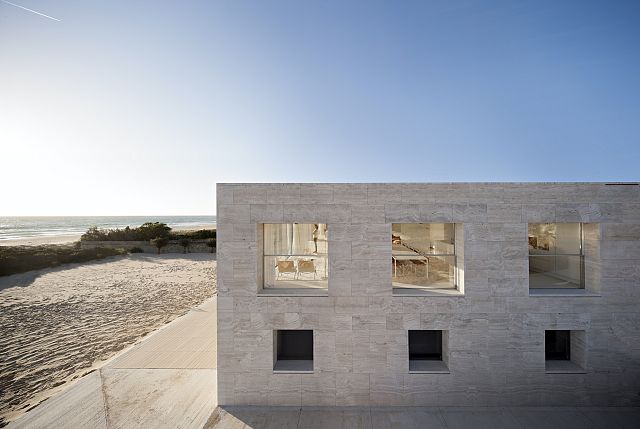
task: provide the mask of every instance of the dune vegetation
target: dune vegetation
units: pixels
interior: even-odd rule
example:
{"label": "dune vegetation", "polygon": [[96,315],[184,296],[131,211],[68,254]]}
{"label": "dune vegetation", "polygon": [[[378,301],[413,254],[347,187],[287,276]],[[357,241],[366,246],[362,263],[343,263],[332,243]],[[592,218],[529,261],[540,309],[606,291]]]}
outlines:
{"label": "dune vegetation", "polygon": [[60,265],[72,263],[81,263],[94,260],[98,260],[113,256],[124,255],[128,253],[126,249],[108,248],[103,248],[81,249],[78,242],[73,244],[53,244],[33,246],[0,246],[0,276],[15,274],[43,268],[56,267]]}
{"label": "dune vegetation", "polygon": [[86,233],[81,236],[81,241],[149,241],[158,238],[163,238],[174,241],[187,240],[195,240],[216,239],[216,229],[205,229],[193,231],[174,231],[164,223],[158,222],[146,222],[140,226],[132,228],[128,226],[124,228],[108,229],[102,229],[95,227],[91,227]]}

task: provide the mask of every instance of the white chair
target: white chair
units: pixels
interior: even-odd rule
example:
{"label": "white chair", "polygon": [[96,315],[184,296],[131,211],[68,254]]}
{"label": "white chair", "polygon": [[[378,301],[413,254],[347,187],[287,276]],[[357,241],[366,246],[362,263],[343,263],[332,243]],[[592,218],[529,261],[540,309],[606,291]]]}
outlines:
{"label": "white chair", "polygon": [[313,274],[313,278],[315,281],[317,273],[315,266],[315,264],[313,260],[299,260],[298,263],[297,272],[298,270],[298,279],[301,273],[302,274]]}
{"label": "white chair", "polygon": [[280,280],[280,276],[283,274],[292,274],[295,281],[297,274],[296,268],[292,260],[286,260],[284,261],[277,261],[276,265],[277,273],[277,280]]}

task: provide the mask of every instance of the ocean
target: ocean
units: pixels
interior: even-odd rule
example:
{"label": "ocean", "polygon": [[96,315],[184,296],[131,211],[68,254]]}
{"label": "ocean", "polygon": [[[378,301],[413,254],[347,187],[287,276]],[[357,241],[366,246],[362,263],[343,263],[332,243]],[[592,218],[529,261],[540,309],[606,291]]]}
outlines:
{"label": "ocean", "polygon": [[216,223],[216,216],[68,216],[60,217],[54,216],[48,217],[0,217],[0,241],[37,237],[54,236],[72,234],[81,234],[85,232],[92,226],[96,226],[102,229],[123,228],[127,226],[136,227],[146,222],[163,222],[173,228],[178,227],[186,228],[191,227],[197,228],[203,225],[211,225]]}

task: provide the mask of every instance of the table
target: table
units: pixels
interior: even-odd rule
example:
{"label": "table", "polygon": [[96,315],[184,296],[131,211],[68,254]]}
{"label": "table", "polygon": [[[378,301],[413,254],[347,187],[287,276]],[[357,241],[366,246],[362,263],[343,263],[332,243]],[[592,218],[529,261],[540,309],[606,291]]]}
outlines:
{"label": "table", "polygon": [[404,261],[420,261],[426,264],[426,274],[427,280],[429,275],[429,258],[412,251],[392,251],[392,257],[394,264],[394,277],[397,277],[397,260]]}

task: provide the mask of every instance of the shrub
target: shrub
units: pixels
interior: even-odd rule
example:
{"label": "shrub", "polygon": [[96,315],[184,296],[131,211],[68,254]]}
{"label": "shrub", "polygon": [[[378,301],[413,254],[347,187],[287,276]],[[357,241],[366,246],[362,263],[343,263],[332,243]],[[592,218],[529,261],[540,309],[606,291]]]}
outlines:
{"label": "shrub", "polygon": [[201,240],[213,238],[216,238],[216,229],[202,229],[204,230],[189,231],[175,232],[171,232],[169,238],[174,240],[178,240],[186,238],[193,240]]}
{"label": "shrub", "polygon": [[144,253],[144,251],[141,247],[135,246],[130,249],[129,250],[130,253]]}
{"label": "shrub", "polygon": [[81,241],[146,241],[158,237],[169,238],[171,228],[164,223],[158,222],[147,222],[136,228],[131,228],[128,226],[123,229],[108,229],[102,230],[94,226],[90,228],[86,233],[81,236]]}
{"label": "shrub", "polygon": [[166,224],[158,222],[147,222],[137,228],[139,235],[140,233],[141,240],[148,240],[158,238],[168,238],[171,230]]}
{"label": "shrub", "polygon": [[86,233],[81,236],[81,241],[105,241],[107,240],[105,232],[99,229],[95,226],[91,226]]}
{"label": "shrub", "polygon": [[161,237],[157,237],[150,240],[150,243],[158,249],[158,254],[160,254],[162,248],[166,246],[167,245],[169,241],[167,238]]}
{"label": "shrub", "polygon": [[0,276],[14,274],[39,269],[57,266],[70,263],[78,263],[102,259],[112,256],[123,255],[127,253],[124,249],[103,248],[85,249],[79,249],[75,243],[70,245],[51,245],[29,246],[0,246]]}
{"label": "shrub", "polygon": [[190,240],[187,238],[183,238],[179,240],[179,244],[183,247],[184,251],[183,253],[187,253],[187,251],[190,245]]}
{"label": "shrub", "polygon": [[210,253],[214,253],[214,251],[216,247],[216,238],[212,238],[208,240],[207,240],[206,244],[210,249]]}

